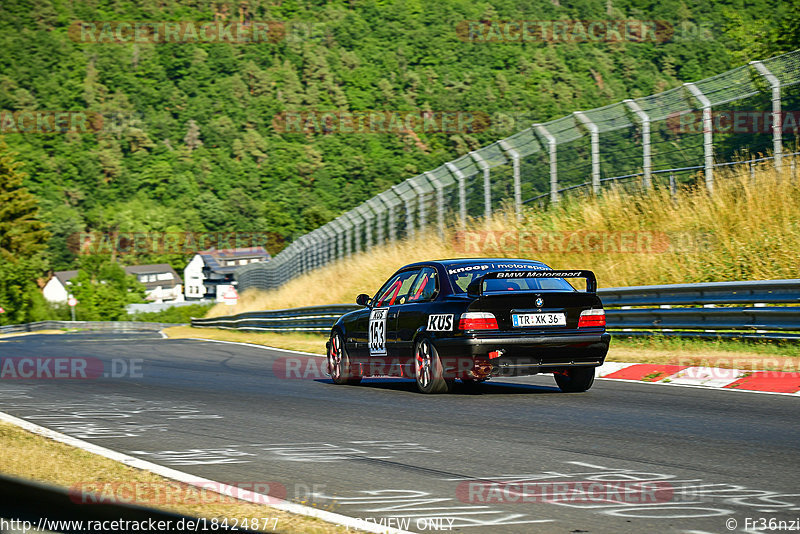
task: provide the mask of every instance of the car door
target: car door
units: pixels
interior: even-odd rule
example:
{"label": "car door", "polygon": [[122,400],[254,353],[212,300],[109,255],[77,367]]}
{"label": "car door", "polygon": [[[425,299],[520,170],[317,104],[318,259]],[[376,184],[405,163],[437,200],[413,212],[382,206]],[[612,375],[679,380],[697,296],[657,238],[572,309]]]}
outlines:
{"label": "car door", "polygon": [[369,318],[372,311],[367,307],[354,313],[352,317],[347,322],[347,336],[345,341],[348,352],[353,361],[364,363],[368,357],[368,332]]}
{"label": "car door", "polygon": [[[398,314],[393,356],[398,358],[411,357],[413,350],[414,335],[419,328],[427,325],[428,318],[434,311],[432,302],[439,293],[439,281],[436,268],[430,267],[424,267],[420,271],[414,282],[404,303],[398,306]],[[436,327],[445,327],[446,317],[442,317],[442,324]],[[450,329],[452,329],[452,316],[450,316]]]}
{"label": "car door", "polygon": [[420,269],[411,269],[398,273],[390,279],[378,293],[373,301],[374,305],[370,313],[368,333],[368,349],[370,358],[377,361],[387,361],[395,354],[395,345],[397,341],[397,319],[399,310],[407,301],[415,280],[420,273]]}

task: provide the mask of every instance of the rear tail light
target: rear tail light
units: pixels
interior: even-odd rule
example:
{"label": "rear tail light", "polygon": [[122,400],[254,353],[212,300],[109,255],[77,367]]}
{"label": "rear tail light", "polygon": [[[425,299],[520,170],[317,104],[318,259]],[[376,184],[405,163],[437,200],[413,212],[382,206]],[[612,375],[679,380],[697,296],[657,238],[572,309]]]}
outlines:
{"label": "rear tail light", "polygon": [[604,327],[606,324],[605,313],[604,309],[591,309],[582,311],[579,318],[578,326],[579,328],[588,327]]}
{"label": "rear tail light", "polygon": [[497,321],[494,315],[488,312],[468,312],[462,314],[459,320],[459,329],[464,330],[483,330],[498,329]]}

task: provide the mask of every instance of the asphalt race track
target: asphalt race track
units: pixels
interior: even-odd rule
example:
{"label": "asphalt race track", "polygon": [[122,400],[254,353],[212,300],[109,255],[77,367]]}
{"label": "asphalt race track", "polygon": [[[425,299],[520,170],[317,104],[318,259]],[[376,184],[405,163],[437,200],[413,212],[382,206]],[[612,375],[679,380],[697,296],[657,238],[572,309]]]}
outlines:
{"label": "asphalt race track", "polygon": [[[485,385],[475,393],[458,388],[454,394],[433,396],[418,394],[412,381],[371,379],[358,386],[336,386],[313,373],[317,360],[281,351],[202,341],[161,339],[157,334],[87,334],[33,335],[0,341],[0,358],[83,358],[99,377],[84,379],[0,379],[0,410],[54,430],[166,466],[222,482],[238,484],[269,484],[275,496],[414,531],[511,532],[715,532],[744,531],[752,519],[795,521],[800,517],[800,397],[599,380],[587,394],[560,394],[550,376],[502,380]],[[308,379],[287,379],[284,369],[297,370],[299,364]]]}

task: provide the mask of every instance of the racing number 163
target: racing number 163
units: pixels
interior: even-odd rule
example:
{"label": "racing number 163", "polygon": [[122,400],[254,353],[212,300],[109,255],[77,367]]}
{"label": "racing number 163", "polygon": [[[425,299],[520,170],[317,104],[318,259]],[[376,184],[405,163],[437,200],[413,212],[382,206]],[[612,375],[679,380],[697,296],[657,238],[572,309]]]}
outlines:
{"label": "racing number 163", "polygon": [[386,354],[386,318],[387,308],[381,309],[373,309],[370,315],[369,328],[369,349],[371,354]]}

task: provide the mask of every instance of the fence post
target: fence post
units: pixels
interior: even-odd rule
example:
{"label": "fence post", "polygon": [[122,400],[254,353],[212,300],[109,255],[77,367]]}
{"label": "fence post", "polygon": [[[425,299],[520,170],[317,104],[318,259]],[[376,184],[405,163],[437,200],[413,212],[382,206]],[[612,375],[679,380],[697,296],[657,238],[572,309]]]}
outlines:
{"label": "fence post", "polygon": [[684,85],[698,101],[702,107],[703,119],[704,151],[705,182],[709,193],[713,193],[714,182],[713,175],[713,138],[711,108],[711,103],[707,98],[694,83],[685,83]]}
{"label": "fence post", "polygon": [[319,268],[326,264],[326,258],[327,236],[322,226],[316,230],[317,243],[316,248],[317,249],[315,263],[315,268]]}
{"label": "fence post", "polygon": [[323,257],[324,236],[323,232],[318,230],[313,233],[314,244],[313,244],[312,269],[318,269],[322,264]]}
{"label": "fence post", "polygon": [[347,257],[351,257],[354,251],[353,244],[353,236],[355,225],[350,215],[350,212],[345,212],[341,217],[346,221],[347,225],[345,235],[345,245],[346,253]]}
{"label": "fence post", "polygon": [[557,169],[557,143],[555,137],[547,131],[543,124],[536,123],[533,126],[547,141],[549,149],[550,169],[550,183],[551,189],[550,196],[551,204],[556,204],[559,200]]}
{"label": "fence post", "polygon": [[375,214],[375,244],[379,245],[385,242],[385,224],[384,215],[386,210],[382,200],[378,194],[367,201],[370,208]]}
{"label": "fence post", "polygon": [[365,243],[364,251],[371,249],[373,244],[372,237],[372,232],[371,223],[373,216],[366,203],[363,203],[354,210],[363,221],[364,231],[364,245]]}
{"label": "fence post", "polygon": [[312,257],[312,270],[319,268],[322,264],[322,249],[324,242],[323,233],[319,229],[313,232],[313,244],[312,248],[313,252]]}
{"label": "fence post", "polygon": [[418,209],[418,226],[421,234],[423,233],[426,225],[426,213],[424,201],[424,192],[421,186],[415,182],[413,178],[406,180],[415,193],[417,197]]}
{"label": "fence post", "polygon": [[302,274],[304,266],[303,245],[302,237],[297,240],[297,245],[293,251],[294,260],[292,270],[292,278]]}
{"label": "fence post", "polygon": [[334,230],[335,248],[335,258],[339,260],[343,259],[344,255],[344,229],[342,225],[339,217],[330,222]]}
{"label": "fence post", "polygon": [[600,194],[600,172],[599,149],[599,129],[596,124],[591,121],[582,111],[576,111],[572,114],[589,130],[591,147],[592,185],[593,194],[596,196]]}
{"label": "fence post", "polygon": [[308,235],[306,234],[297,239],[298,246],[299,266],[298,264],[299,269],[298,270],[299,274],[305,274],[308,270],[308,262],[307,245]]}
{"label": "fence post", "polygon": [[413,215],[412,210],[411,201],[406,199],[396,190],[397,186],[392,186],[392,189],[398,197],[403,203],[405,210],[405,216],[406,236],[413,238],[415,234],[415,230],[413,222]]}
{"label": "fence post", "polygon": [[354,240],[354,252],[359,253],[363,251],[362,242],[362,237],[361,233],[364,220],[360,213],[355,209],[350,211],[351,218],[354,222],[354,230],[353,234]]}
{"label": "fence post", "polygon": [[309,272],[315,269],[316,253],[316,238],[315,233],[311,232],[306,235],[306,244],[304,253],[306,258],[306,272]]}
{"label": "fence post", "polygon": [[650,118],[641,108],[638,103],[631,99],[627,99],[623,101],[633,113],[638,117],[641,122],[642,128],[643,162],[643,185],[646,190],[652,187],[652,173],[650,131]]}
{"label": "fence post", "polygon": [[459,216],[462,229],[466,227],[466,218],[467,214],[466,203],[466,179],[462,172],[451,162],[447,162],[445,165],[451,173],[457,179],[459,194]]}
{"label": "fence post", "polygon": [[315,230],[319,233],[319,253],[317,256],[317,268],[323,267],[328,264],[328,247],[330,243],[328,239],[328,232],[327,232],[324,224]]}
{"label": "fence post", "polygon": [[444,187],[434,175],[429,171],[424,173],[424,174],[436,191],[437,209],[437,225],[440,236],[443,240],[445,235],[444,216]]}
{"label": "fence post", "polygon": [[483,171],[484,183],[484,215],[487,225],[492,214],[491,199],[491,192],[490,169],[489,165],[477,151],[473,151],[469,153],[469,155]]}
{"label": "fence post", "polygon": [[333,220],[327,225],[329,238],[330,239],[328,252],[329,254],[329,263],[333,263],[339,259],[338,250],[339,252],[339,235],[336,220]]}
{"label": "fence post", "polygon": [[750,64],[754,66],[758,73],[764,77],[770,85],[772,92],[772,119],[774,163],[776,170],[780,171],[782,167],[782,135],[781,100],[781,84],[777,77],[773,75],[761,61],[751,61]]}
{"label": "fence post", "polygon": [[383,196],[390,193],[394,193],[397,198],[396,192],[395,194],[393,190],[387,190],[377,196],[384,205],[388,214],[388,222],[389,238],[391,242],[396,242],[396,224],[394,210],[391,204]]}
{"label": "fence post", "polygon": [[499,143],[500,146],[512,161],[514,197],[515,213],[518,221],[522,221],[521,179],[520,181],[520,156],[518,152],[512,148],[510,144],[505,140],[500,140]]}

